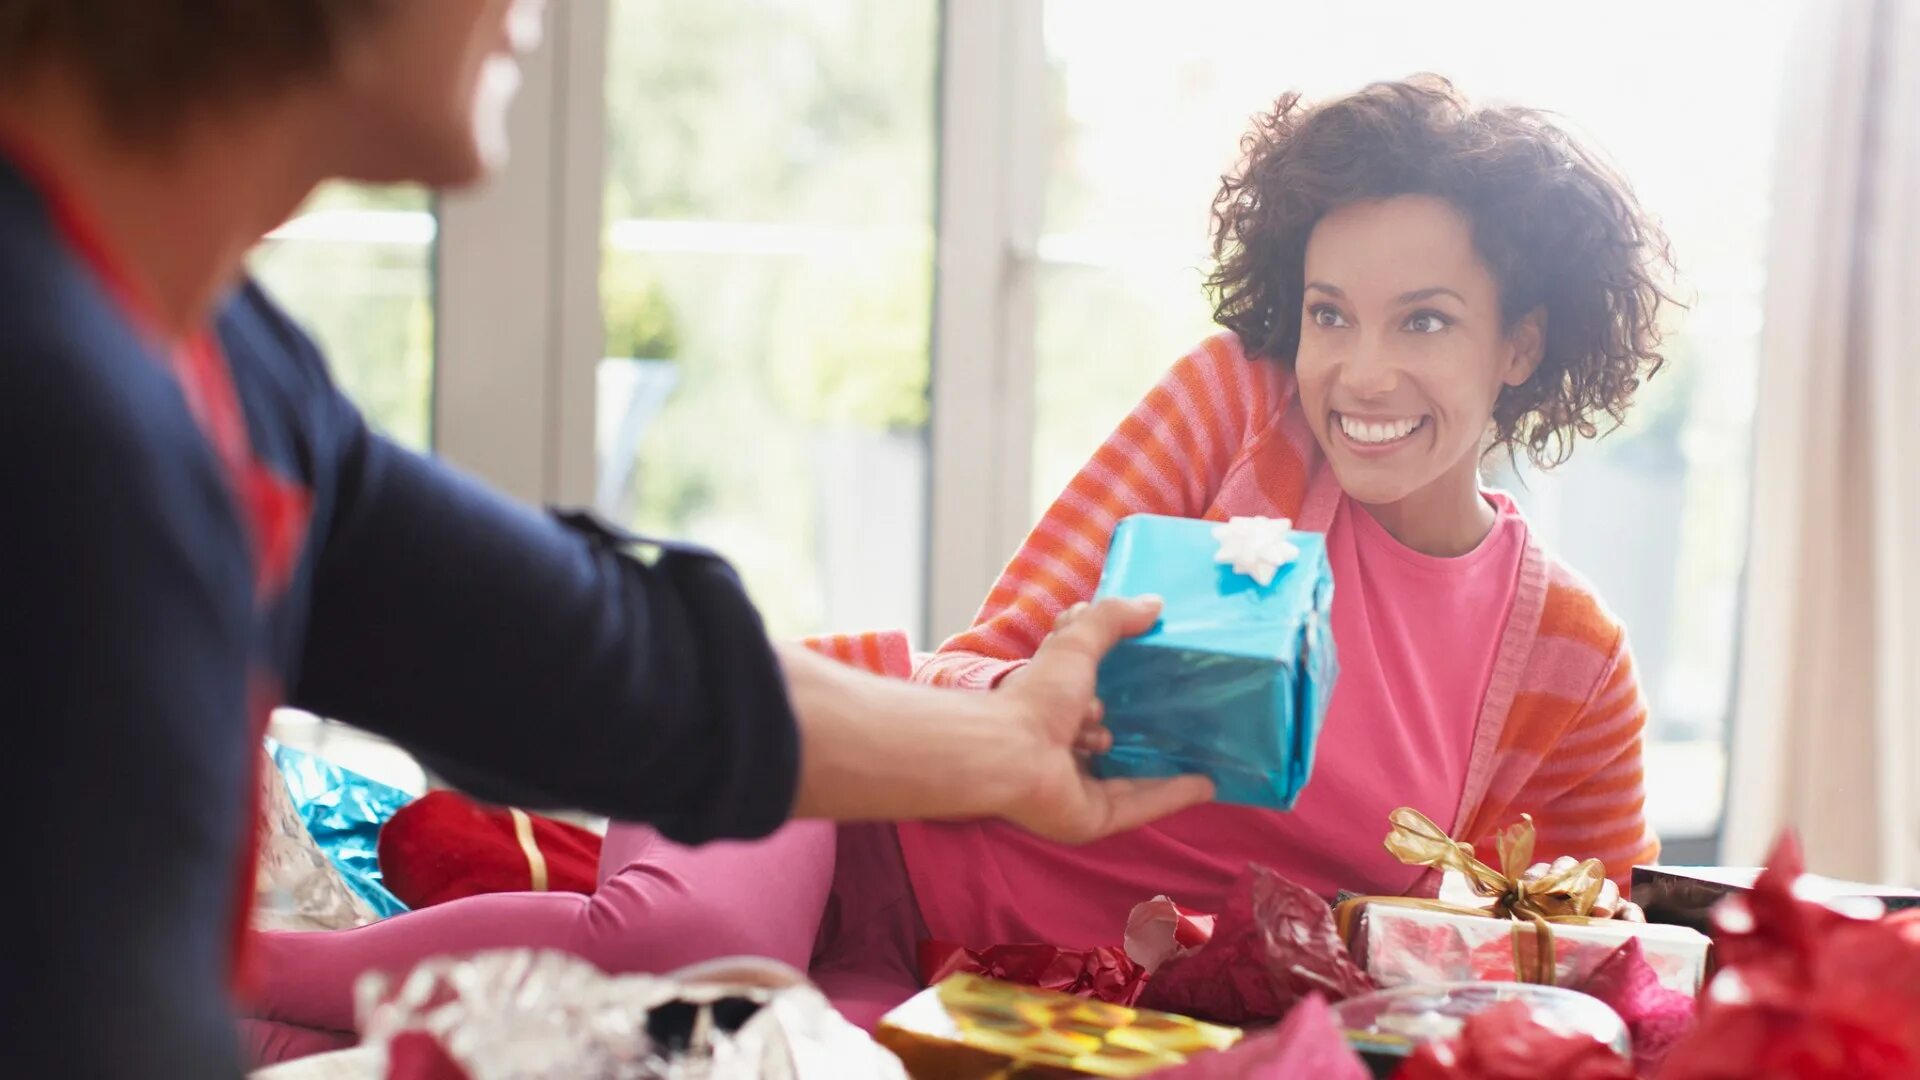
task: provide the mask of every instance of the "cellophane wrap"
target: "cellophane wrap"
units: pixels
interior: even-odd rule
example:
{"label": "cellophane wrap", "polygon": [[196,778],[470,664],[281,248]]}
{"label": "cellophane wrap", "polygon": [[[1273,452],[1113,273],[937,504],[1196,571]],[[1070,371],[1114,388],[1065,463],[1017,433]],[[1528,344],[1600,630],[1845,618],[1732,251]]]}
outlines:
{"label": "cellophane wrap", "polygon": [[553,951],[505,950],[427,961],[402,978],[369,973],[356,985],[356,1012],[364,1043],[378,1049],[404,1033],[426,1034],[473,1080],[554,1080],[587,1076],[612,1080],[906,1080],[898,1060],[835,1011],[824,996],[795,971],[770,960],[719,960],[667,976],[605,974],[582,959]]}
{"label": "cellophane wrap", "polygon": [[1331,1007],[1334,1017],[1351,1042],[1365,1051],[1405,1057],[1422,1045],[1458,1038],[1469,1019],[1505,1005],[1518,1004],[1532,1021],[1559,1035],[1592,1037],[1624,1061],[1630,1055],[1630,1039],[1626,1025],[1607,1005],[1577,991],[1531,984],[1488,982],[1452,982],[1391,988],[1352,998]]}
{"label": "cellophane wrap", "polygon": [[253,926],[263,930],[326,930],[356,927],[373,921],[377,915],[365,899],[347,885],[336,866],[318,846],[294,804],[282,773],[263,747],[258,762],[261,813],[259,855],[256,867],[256,899],[252,914]]}

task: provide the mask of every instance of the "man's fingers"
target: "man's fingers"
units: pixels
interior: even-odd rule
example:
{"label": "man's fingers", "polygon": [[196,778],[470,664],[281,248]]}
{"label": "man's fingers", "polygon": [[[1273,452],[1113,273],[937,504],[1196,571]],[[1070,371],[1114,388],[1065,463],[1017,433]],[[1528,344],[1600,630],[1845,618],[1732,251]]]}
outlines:
{"label": "man's fingers", "polygon": [[1139,635],[1152,628],[1159,617],[1163,602],[1157,597],[1128,598],[1111,598],[1086,606],[1063,625],[1059,625],[1047,644],[1057,649],[1069,648],[1096,661],[1124,638]]}
{"label": "man's fingers", "polygon": [[1090,839],[1130,830],[1170,814],[1209,801],[1215,792],[1212,781],[1204,776],[1190,775],[1163,779],[1114,779],[1090,782],[1103,794],[1107,810],[1104,825]]}
{"label": "man's fingers", "polygon": [[1065,629],[1073,623],[1090,605],[1084,601],[1075,603],[1066,609],[1056,618],[1053,629],[1057,632]]}
{"label": "man's fingers", "polygon": [[1086,754],[1097,755],[1107,753],[1113,747],[1113,737],[1111,731],[1101,726],[1093,725],[1082,730],[1076,738],[1074,745],[1075,751]]}

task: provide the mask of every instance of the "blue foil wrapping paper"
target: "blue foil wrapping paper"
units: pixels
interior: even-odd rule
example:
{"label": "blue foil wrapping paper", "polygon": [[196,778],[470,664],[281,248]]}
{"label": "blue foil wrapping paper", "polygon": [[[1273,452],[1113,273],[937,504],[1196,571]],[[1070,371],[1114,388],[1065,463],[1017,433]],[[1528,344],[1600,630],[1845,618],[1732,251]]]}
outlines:
{"label": "blue foil wrapping paper", "polygon": [[1333,583],[1323,535],[1299,532],[1289,535],[1299,554],[1265,586],[1216,560],[1215,522],[1137,514],[1122,520],[1116,528],[1096,596],[1160,595],[1165,604],[1160,622],[1145,635],[1119,644],[1101,664],[1098,689],[1115,745],[1093,762],[1095,774],[1107,777],[1162,777],[1198,772],[1214,779],[1218,801],[1282,810],[1291,809],[1309,778],[1318,737],[1338,672],[1330,621]]}
{"label": "blue foil wrapping paper", "polygon": [[414,797],[406,792],[359,775],[306,752],[267,739],[268,748],[286,783],[295,808],[316,844],[337,868],[346,882],[382,918],[409,910],[407,906],[384,887],[377,856],[377,837],[382,825]]}

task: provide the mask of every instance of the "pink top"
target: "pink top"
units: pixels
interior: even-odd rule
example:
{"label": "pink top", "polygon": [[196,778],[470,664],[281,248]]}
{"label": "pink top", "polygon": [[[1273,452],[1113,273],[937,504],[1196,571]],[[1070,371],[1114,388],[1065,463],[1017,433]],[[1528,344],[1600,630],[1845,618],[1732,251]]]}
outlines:
{"label": "pink top", "polygon": [[1518,586],[1528,528],[1509,498],[1488,494],[1499,513],[1494,527],[1475,551],[1453,560],[1425,556],[1400,545],[1368,514],[1342,495],[1327,533],[1334,584],[1333,626],[1341,669],[1308,784],[1292,813],[1218,804],[1199,807],[1137,831],[1084,847],[1059,846],[998,822],[902,827],[902,843],[922,914],[934,938],[978,945],[1037,941],[1078,948],[1114,944],[1133,905],[1163,892],[1187,906],[1216,911],[1249,862],[1258,861],[1328,898],[1343,889],[1379,894],[1405,894],[1424,871],[1399,864],[1380,845],[1389,811],[1411,805],[1436,821],[1453,822],[1459,810],[1477,723]]}

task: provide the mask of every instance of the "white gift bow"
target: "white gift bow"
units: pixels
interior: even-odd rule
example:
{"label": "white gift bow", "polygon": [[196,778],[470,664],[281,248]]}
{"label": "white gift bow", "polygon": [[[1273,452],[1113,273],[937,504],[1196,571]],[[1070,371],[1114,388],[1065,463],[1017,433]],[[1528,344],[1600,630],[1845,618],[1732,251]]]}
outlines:
{"label": "white gift bow", "polygon": [[1270,585],[1281,567],[1290,563],[1299,555],[1299,550],[1290,540],[1292,528],[1290,518],[1234,517],[1212,529],[1212,535],[1220,545],[1215,557],[1215,563],[1230,564],[1235,572],[1250,577],[1263,587]]}

